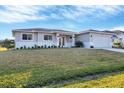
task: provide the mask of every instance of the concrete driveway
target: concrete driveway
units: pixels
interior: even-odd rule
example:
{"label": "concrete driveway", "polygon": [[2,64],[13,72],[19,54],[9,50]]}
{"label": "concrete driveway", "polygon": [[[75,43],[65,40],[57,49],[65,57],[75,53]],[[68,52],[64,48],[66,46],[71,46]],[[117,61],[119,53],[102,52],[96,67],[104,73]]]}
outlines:
{"label": "concrete driveway", "polygon": [[124,49],[120,49],[110,48],[104,48],[104,50],[114,51],[117,52],[124,53]]}

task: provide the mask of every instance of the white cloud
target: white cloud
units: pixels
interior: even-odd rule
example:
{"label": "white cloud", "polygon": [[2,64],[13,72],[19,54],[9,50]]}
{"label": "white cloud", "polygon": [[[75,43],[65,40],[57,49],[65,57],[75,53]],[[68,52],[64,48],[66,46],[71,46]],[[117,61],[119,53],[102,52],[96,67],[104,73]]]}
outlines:
{"label": "white cloud", "polygon": [[0,9],[0,22],[9,23],[20,22],[24,22],[32,20],[47,20],[51,19],[62,20],[62,19],[78,21],[82,21],[86,19],[96,18],[97,20],[99,19],[103,19],[108,17],[109,16],[117,15],[119,13],[124,11],[122,6],[111,6],[113,5],[105,6],[98,6],[100,5],[94,6],[95,5],[89,6],[58,6],[31,6],[27,5],[29,6],[2,6],[2,9]]}
{"label": "white cloud", "polygon": [[124,31],[124,26],[116,26],[118,27],[114,27],[111,29],[109,30],[120,30]]}
{"label": "white cloud", "polygon": [[110,6],[104,5],[100,6],[98,5],[96,6],[92,5],[88,6],[84,5],[86,6],[53,6],[51,9],[54,11],[58,11],[56,12],[52,12],[52,16],[55,15],[53,18],[60,19],[58,18],[63,19],[61,18],[66,19],[64,18],[75,21],[80,21],[78,22],[85,20],[90,20],[97,19],[97,20],[101,19],[105,19],[112,16],[116,15],[121,12],[124,12],[123,7],[124,6],[118,6],[108,5]]}
{"label": "white cloud", "polygon": [[115,27],[105,28],[98,28],[95,30],[101,30],[99,31],[107,30],[111,31],[115,30],[119,30],[124,31],[124,26],[113,26]]}
{"label": "white cloud", "polygon": [[43,16],[39,15],[39,11],[41,11],[42,9],[42,12],[44,8],[45,10],[45,7],[33,6],[3,6],[3,9],[0,10],[0,22],[8,23],[19,22],[23,22],[31,20],[38,20],[38,19],[42,20],[46,19],[47,16]]}
{"label": "white cloud", "polygon": [[124,11],[122,7],[120,6],[111,6],[113,5],[105,6],[100,6],[96,5],[98,6],[74,6],[75,9],[73,10],[69,10],[69,13],[67,10],[64,15],[66,16],[64,17],[71,18],[78,20],[75,18],[79,18],[77,17],[82,18],[80,17],[84,18],[83,17],[85,18],[89,16],[92,18],[98,18],[103,19],[101,18],[113,15],[116,15],[120,12]]}
{"label": "white cloud", "polygon": [[60,28],[64,29],[63,28],[66,30],[72,31],[76,31],[76,27],[77,29],[76,25],[69,23],[70,24],[66,23],[68,24]]}

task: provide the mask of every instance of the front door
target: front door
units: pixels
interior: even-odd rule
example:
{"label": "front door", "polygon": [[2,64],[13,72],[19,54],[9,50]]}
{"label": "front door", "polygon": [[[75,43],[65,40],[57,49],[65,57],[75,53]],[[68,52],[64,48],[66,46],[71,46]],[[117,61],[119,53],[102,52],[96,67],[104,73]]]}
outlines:
{"label": "front door", "polygon": [[59,45],[60,47],[64,47],[65,45],[65,37],[60,37],[59,40]]}

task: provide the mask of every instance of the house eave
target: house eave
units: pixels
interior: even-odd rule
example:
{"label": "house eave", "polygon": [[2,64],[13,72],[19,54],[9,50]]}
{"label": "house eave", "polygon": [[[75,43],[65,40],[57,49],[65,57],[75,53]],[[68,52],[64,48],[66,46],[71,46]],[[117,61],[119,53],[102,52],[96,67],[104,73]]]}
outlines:
{"label": "house eave", "polygon": [[77,35],[86,34],[92,33],[93,34],[102,34],[111,35],[115,32],[110,31],[106,32],[107,31],[102,31],[92,30],[94,31],[90,30],[84,30],[86,31],[82,31],[77,34]]}
{"label": "house eave", "polygon": [[55,30],[43,31],[38,30],[40,31],[34,30],[28,30],[18,29],[14,29],[16,30],[12,30],[13,36],[14,36],[16,32],[27,33],[46,33],[50,34],[48,33],[53,34],[57,34],[70,35],[76,34],[76,32],[66,31],[62,30],[58,30],[54,31]]}

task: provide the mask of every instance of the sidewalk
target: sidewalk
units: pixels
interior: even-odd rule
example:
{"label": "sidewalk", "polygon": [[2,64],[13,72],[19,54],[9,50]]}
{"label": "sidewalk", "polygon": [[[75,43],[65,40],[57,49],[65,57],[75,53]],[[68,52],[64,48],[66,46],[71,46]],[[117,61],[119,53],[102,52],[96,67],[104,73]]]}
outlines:
{"label": "sidewalk", "polygon": [[110,48],[104,48],[104,50],[114,51],[117,52],[124,53],[124,49],[120,49]]}

